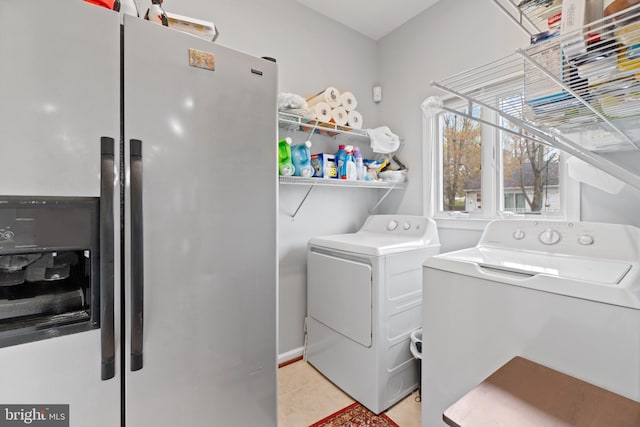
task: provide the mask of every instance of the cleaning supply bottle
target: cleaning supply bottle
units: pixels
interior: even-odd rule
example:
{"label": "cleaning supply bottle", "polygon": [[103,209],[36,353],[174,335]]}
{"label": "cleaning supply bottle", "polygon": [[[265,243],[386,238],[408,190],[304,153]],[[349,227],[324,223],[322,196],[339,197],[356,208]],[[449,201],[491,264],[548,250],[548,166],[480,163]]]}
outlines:
{"label": "cleaning supply bottle", "polygon": [[335,159],[337,170],[337,179],[346,179],[346,163],[345,165],[346,154],[345,145],[339,145],[339,149],[335,155]]}
{"label": "cleaning supply bottle", "polygon": [[356,172],[357,180],[364,180],[365,172],[365,168],[363,162],[363,158],[362,153],[359,149],[358,147],[355,147],[354,155],[356,167]]}
{"label": "cleaning supply bottle", "polygon": [[294,175],[303,177],[308,178],[313,176],[313,168],[311,167],[310,158],[311,157],[310,152],[311,142],[307,140],[304,144],[295,145],[291,147],[292,156],[292,160],[294,168]]}
{"label": "cleaning supply bottle", "polygon": [[162,4],[163,0],[152,0],[152,4],[147,10],[146,15],[145,13],[144,19],[164,26],[168,26],[168,21],[167,16],[163,8],[162,9]]}
{"label": "cleaning supply bottle", "polygon": [[353,152],[353,147],[349,146],[346,149],[345,167],[346,171],[344,179],[349,180],[356,180],[357,176],[356,165]]}
{"label": "cleaning supply bottle", "polygon": [[293,175],[295,170],[294,166],[292,162],[291,147],[292,139],[288,137],[278,141],[279,172],[280,175],[285,176],[289,176]]}

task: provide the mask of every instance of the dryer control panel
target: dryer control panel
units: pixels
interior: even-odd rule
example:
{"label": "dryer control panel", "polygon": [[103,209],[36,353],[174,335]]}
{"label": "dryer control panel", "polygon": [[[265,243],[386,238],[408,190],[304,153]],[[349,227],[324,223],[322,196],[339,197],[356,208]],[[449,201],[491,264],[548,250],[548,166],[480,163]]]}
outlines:
{"label": "dryer control panel", "polygon": [[640,232],[638,228],[629,225],[545,220],[497,220],[489,223],[482,236],[478,246],[484,246],[554,253],[561,254],[623,260],[637,260],[640,253],[639,246]]}
{"label": "dryer control panel", "polygon": [[379,233],[390,235],[395,235],[408,237],[427,238],[430,236],[437,235],[435,222],[431,219],[423,216],[405,215],[373,215],[368,217],[365,223],[358,232]]}

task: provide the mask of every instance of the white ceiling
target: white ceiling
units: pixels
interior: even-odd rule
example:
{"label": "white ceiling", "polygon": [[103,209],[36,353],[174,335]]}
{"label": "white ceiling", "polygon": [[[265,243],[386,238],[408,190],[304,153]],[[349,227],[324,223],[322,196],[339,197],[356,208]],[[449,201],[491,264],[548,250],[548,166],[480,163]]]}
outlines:
{"label": "white ceiling", "polygon": [[314,10],[361,33],[374,40],[378,40],[440,0],[308,0],[296,0],[297,2]]}

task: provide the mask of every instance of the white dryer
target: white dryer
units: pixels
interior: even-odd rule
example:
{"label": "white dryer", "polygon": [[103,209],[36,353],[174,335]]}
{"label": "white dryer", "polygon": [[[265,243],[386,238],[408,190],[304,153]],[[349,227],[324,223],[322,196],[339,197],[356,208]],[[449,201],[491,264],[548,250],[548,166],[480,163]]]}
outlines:
{"label": "white dryer", "polygon": [[424,305],[422,367],[422,426],[427,427],[441,425],[444,410],[514,356],[521,356],[640,402],[640,229],[626,225],[534,220],[499,220],[489,223],[476,247],[431,257],[424,264]]}
{"label": "white dryer", "polygon": [[312,238],[309,242],[308,261],[307,360],[333,383],[373,412],[380,413],[417,388],[419,383],[417,362],[410,353],[410,333],[421,326],[422,314],[422,263],[429,257],[438,253],[440,245],[436,225],[432,219],[419,216],[393,215],[375,215],[369,217],[361,229],[355,233]]}

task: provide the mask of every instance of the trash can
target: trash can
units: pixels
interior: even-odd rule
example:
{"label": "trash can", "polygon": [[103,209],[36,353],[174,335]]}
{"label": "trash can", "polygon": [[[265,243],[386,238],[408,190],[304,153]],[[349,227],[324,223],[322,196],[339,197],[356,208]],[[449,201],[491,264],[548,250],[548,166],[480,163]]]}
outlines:
{"label": "trash can", "polygon": [[418,364],[419,386],[419,395],[421,400],[421,371],[422,363],[421,365],[422,355],[422,329],[418,329],[411,332],[410,337],[410,350],[414,358],[418,359]]}
{"label": "trash can", "polygon": [[422,352],[422,329],[418,329],[411,332],[410,337],[411,341],[410,346],[410,350],[413,356],[417,359],[422,359],[421,350]]}

